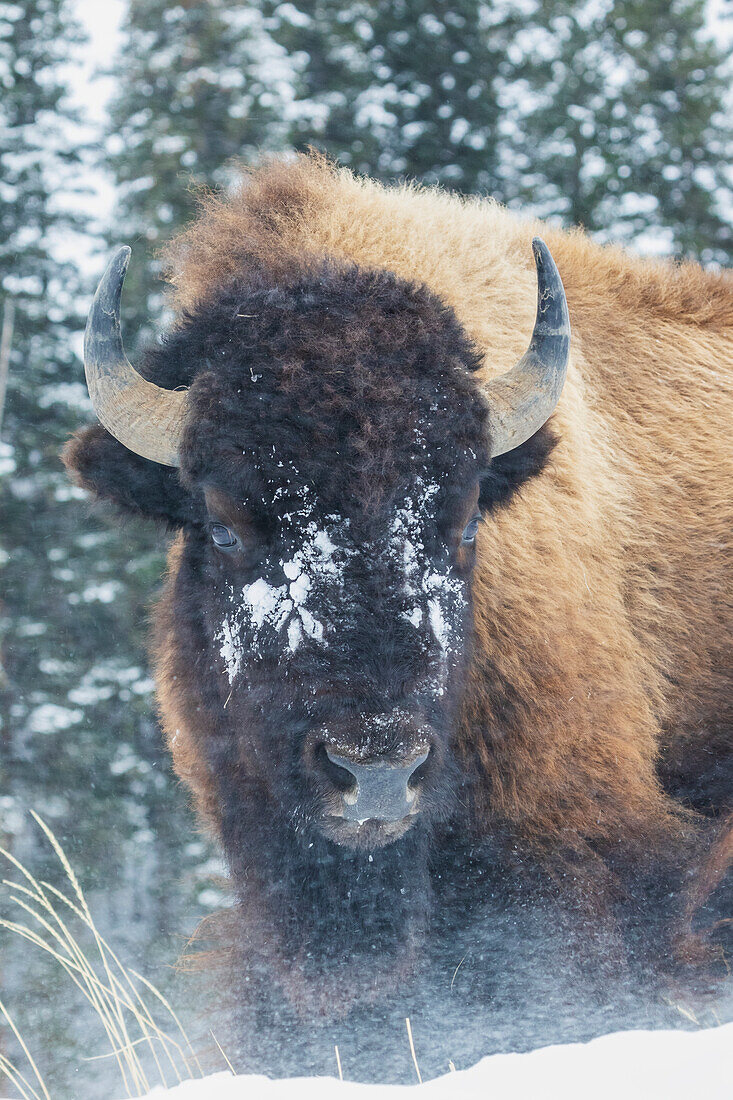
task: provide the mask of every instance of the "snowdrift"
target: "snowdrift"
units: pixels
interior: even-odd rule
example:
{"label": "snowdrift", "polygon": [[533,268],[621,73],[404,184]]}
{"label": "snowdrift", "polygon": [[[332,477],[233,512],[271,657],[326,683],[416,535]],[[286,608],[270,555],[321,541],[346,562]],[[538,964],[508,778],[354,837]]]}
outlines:
{"label": "snowdrift", "polygon": [[555,1045],[520,1054],[498,1054],[484,1058],[470,1069],[447,1074],[419,1086],[359,1084],[325,1077],[272,1080],[261,1076],[239,1076],[223,1073],[185,1083],[171,1090],[156,1089],[148,1096],[176,1100],[353,1100],[389,1100],[411,1096],[439,1100],[590,1100],[730,1100],[733,1095],[733,1022],[717,1028],[694,1031],[629,1031],[606,1035],[584,1044]]}

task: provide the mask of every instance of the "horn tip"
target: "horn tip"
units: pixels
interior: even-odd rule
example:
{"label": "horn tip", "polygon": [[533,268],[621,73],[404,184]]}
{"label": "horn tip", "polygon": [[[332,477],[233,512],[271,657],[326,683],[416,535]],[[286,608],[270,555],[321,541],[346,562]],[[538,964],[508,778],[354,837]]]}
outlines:
{"label": "horn tip", "polygon": [[535,261],[538,265],[544,262],[546,263],[548,259],[552,259],[550,251],[544,240],[538,236],[532,237],[532,248]]}
{"label": "horn tip", "polygon": [[114,268],[118,270],[124,275],[127,269],[131,255],[131,247],[127,245],[122,245],[116,249],[109,263],[109,268]]}

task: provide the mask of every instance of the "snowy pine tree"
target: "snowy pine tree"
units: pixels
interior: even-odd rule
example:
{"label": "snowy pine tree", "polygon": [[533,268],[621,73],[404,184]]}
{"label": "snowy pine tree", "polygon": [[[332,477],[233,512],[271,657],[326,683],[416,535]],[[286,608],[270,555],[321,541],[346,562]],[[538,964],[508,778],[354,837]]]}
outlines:
{"label": "snowy pine tree", "polygon": [[621,4],[605,0],[506,0],[490,4],[464,0],[400,0],[384,6],[357,0],[344,5],[328,0],[300,0],[286,4],[263,0],[268,30],[294,61],[296,97],[288,106],[289,140],[298,149],[313,144],[356,170],[386,180],[407,176],[469,192],[484,191],[511,205],[585,226],[603,239],[623,240],[643,251],[677,252],[721,263],[731,256],[731,180],[725,152],[731,133],[723,107],[726,84],[722,52],[705,37],[705,0],[625,0]]}
{"label": "snowy pine tree", "polygon": [[[0,843],[31,865],[39,878],[57,879],[58,864],[39,838],[27,811],[40,811],[65,845],[91,897],[101,886],[105,908],[137,938],[133,956],[146,969],[146,951],[163,951],[168,962],[176,952],[159,930],[190,932],[196,924],[199,878],[183,873],[205,857],[206,845],[193,839],[184,803],[173,779],[152,712],[152,686],[144,653],[148,603],[160,577],[164,539],[140,524],[114,525],[91,509],[63,471],[59,451],[75,429],[92,418],[78,346],[91,291],[74,262],[62,261],[89,230],[84,212],[85,159],[79,145],[80,128],[71,106],[65,77],[83,45],[68,0],[25,0],[23,5],[0,2],[0,332],[0,374],[7,363],[7,386],[0,440]],[[20,973],[22,994],[9,994],[21,1029],[39,1028],[46,1037],[53,1035],[65,1070],[65,1052],[89,1041],[76,1035],[78,1013],[65,972],[18,937],[3,942],[3,976]],[[78,1084],[60,1072],[59,1090],[72,1096]]]}
{"label": "snowy pine tree", "polygon": [[565,224],[581,224],[603,239],[626,242],[640,250],[682,254],[707,261],[729,262],[733,253],[733,232],[723,207],[733,202],[726,149],[733,135],[723,110],[726,81],[723,70],[724,56],[706,36],[704,0],[627,0],[601,3],[540,0],[534,20],[542,35],[531,52],[533,59],[529,85],[534,103],[523,124],[525,160],[529,168],[524,180],[523,197],[544,214],[558,215]]}
{"label": "snowy pine tree", "polygon": [[301,1],[296,4],[266,4],[270,34],[292,54],[305,55],[296,84],[296,98],[291,108],[290,140],[298,149],[313,144],[358,171],[386,180],[404,175],[468,192],[482,190],[504,199],[517,189],[500,167],[503,157],[501,147],[511,140],[511,127],[502,128],[501,87],[514,73],[507,55],[508,45],[521,26],[521,14],[510,4],[490,5],[472,0],[403,0],[381,5],[360,2],[344,5],[329,0]]}
{"label": "snowy pine tree", "polygon": [[153,838],[151,824],[160,820],[160,835],[177,828],[174,785],[163,773],[164,752],[151,710],[151,683],[145,661],[146,607],[162,566],[163,539],[142,525],[129,524],[117,529],[83,502],[84,495],[69,483],[59,453],[73,431],[92,417],[81,362],[76,352],[91,292],[73,263],[58,260],[87,228],[82,214],[84,165],[63,73],[81,43],[67,0],[27,0],[24,6],[0,3],[0,76],[5,90],[0,105],[0,219],[0,326],[7,302],[13,305],[12,335],[7,328],[8,382],[0,439],[0,537],[2,658],[0,763],[9,776],[0,789],[0,818],[6,832],[28,835],[22,813],[32,807],[46,813],[61,837],[72,827],[76,842],[102,871],[106,829],[118,839]]}
{"label": "snowy pine tree", "polygon": [[155,257],[156,248],[194,213],[196,187],[225,186],[231,177],[231,158],[252,156],[257,149],[277,145],[283,134],[281,101],[288,89],[288,61],[266,35],[257,6],[242,6],[219,0],[172,5],[165,0],[131,0],[123,28],[123,43],[114,70],[119,90],[111,106],[108,162],[120,192],[109,243],[131,243],[136,251],[126,283],[124,314],[134,343],[135,336],[148,337],[163,304],[160,266]]}
{"label": "snowy pine tree", "polygon": [[80,323],[74,295],[79,285],[72,265],[61,266],[52,254],[54,240],[78,227],[73,216],[54,203],[54,188],[70,188],[70,176],[79,163],[76,153],[65,145],[74,120],[68,109],[60,69],[77,34],[64,3],[57,0],[30,0],[23,6],[0,3],[0,79],[2,83],[0,138],[0,291],[4,321],[2,365],[7,384],[0,438],[2,534],[3,594],[3,679],[2,688],[3,749],[16,777],[47,751],[50,743],[33,735],[79,721],[75,708],[59,705],[57,685],[49,663],[61,658],[69,609],[62,579],[49,583],[49,575],[59,570],[79,521],[68,506],[69,488],[57,454],[65,438],[78,421],[72,405],[85,395],[71,341]]}

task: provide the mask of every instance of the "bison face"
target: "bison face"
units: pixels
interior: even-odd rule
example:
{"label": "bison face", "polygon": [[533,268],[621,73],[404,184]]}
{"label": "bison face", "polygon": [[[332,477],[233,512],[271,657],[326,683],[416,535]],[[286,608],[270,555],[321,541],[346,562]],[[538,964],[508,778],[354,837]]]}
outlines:
{"label": "bison face", "polygon": [[450,739],[456,723],[457,690],[470,636],[470,579],[478,520],[476,479],[458,492],[417,472],[411,490],[366,516],[320,506],[318,486],[301,481],[294,472],[291,485],[284,472],[268,498],[268,509],[255,510],[246,503],[251,494],[233,495],[219,486],[206,487],[207,530],[191,535],[186,557],[201,598],[202,638],[221,700],[222,720],[238,740],[242,755],[256,767],[280,811],[300,833],[315,827],[341,845],[374,847],[395,840],[417,821],[446,816],[451,804]]}
{"label": "bison face", "polygon": [[266,822],[311,844],[315,836],[353,848],[376,848],[450,814],[456,777],[451,751],[471,633],[471,582],[480,505],[489,510],[541,466],[548,449],[543,425],[559,394],[567,358],[567,318],[561,286],[548,252],[537,245],[540,310],[531,349],[513,370],[481,389],[475,374],[482,360],[450,310],[427,290],[392,275],[329,262],[304,263],[287,285],[273,285],[262,270],[223,285],[146,357],[140,376],[125,359],[119,334],[119,301],[126,256],[120,252],[99,288],[88,327],[85,354],[90,391],[101,420],[128,449],[100,429],[90,429],[71,445],[66,460],[86,486],[134,511],[162,517],[183,530],[160,615],[158,662],[162,677],[161,713],[173,741],[183,734],[177,761],[227,838],[245,836]]}

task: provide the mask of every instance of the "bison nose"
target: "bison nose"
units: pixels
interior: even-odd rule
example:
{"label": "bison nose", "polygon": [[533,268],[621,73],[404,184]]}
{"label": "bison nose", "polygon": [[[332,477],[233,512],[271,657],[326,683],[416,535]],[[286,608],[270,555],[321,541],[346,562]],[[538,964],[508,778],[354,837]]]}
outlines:
{"label": "bison nose", "polygon": [[412,811],[417,793],[417,784],[410,782],[412,776],[428,758],[430,748],[426,748],[419,755],[411,757],[408,763],[385,759],[363,762],[326,750],[326,755],[331,763],[351,776],[350,786],[342,792],[344,819],[361,823],[373,819],[392,822],[400,821]]}

